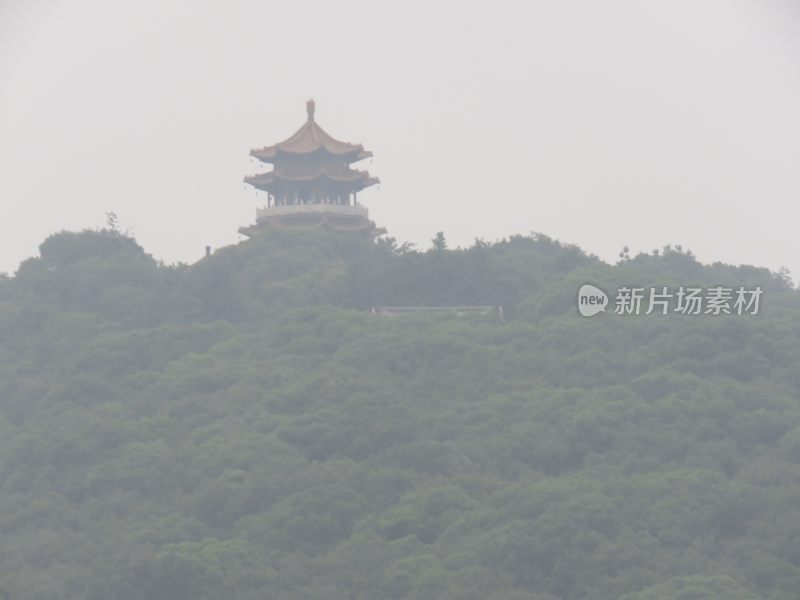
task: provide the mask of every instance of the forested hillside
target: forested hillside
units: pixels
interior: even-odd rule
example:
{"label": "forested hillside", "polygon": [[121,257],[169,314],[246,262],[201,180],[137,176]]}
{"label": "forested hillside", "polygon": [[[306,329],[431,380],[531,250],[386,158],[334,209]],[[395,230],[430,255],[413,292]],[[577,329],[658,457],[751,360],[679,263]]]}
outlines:
{"label": "forested hillside", "polygon": [[[718,600],[799,600],[800,586],[800,296],[783,277],[758,268],[699,264],[690,253],[670,248],[610,264],[538,235],[448,251],[442,238],[425,252],[316,229],[275,230],[189,265],[164,266],[118,231],[60,233],[42,243],[41,256],[24,262],[15,276],[0,279],[0,599],[9,600]],[[587,280],[610,289],[620,285],[759,285],[765,290],[759,315],[578,316],[575,290]],[[372,305],[502,304],[505,317],[416,315],[390,317],[370,314]]]}

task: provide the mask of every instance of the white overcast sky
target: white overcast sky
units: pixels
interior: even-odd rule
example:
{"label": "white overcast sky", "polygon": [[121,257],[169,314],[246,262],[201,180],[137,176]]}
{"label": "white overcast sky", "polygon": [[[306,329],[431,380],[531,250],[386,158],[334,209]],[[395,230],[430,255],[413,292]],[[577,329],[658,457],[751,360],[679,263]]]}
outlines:
{"label": "white overcast sky", "polygon": [[0,0],[0,271],[12,272],[53,231],[101,227],[107,211],[115,211],[149,253],[167,262],[197,260],[205,249],[238,242],[237,227],[252,223],[264,196],[244,187],[242,177],[265,169],[248,157],[248,150],[285,139],[304,122],[306,98],[316,98],[318,122],[335,137],[364,144],[376,157],[362,164],[383,182],[360,195],[375,220],[397,238],[424,246],[441,229],[453,246],[537,230],[613,261],[624,244],[637,253],[677,242],[704,260],[788,268],[800,276],[800,0],[664,0],[435,2],[195,0]]}

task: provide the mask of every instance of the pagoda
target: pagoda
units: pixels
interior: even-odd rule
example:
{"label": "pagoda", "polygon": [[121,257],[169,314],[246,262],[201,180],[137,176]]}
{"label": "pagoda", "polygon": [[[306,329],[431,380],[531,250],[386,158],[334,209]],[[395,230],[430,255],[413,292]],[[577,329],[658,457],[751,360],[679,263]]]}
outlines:
{"label": "pagoda", "polygon": [[351,164],[372,156],[372,152],[365,151],[362,145],[339,141],[324,131],[316,122],[314,99],[307,101],[307,121],[291,137],[274,145],[250,151],[250,155],[274,166],[270,172],[245,177],[244,182],[268,193],[266,205],[257,209],[256,225],[240,228],[240,233],[251,236],[268,226],[319,225],[342,231],[357,231],[375,236],[385,232],[369,219],[368,211],[357,199],[358,192],[379,182],[379,178],[371,177],[367,171],[351,169]]}

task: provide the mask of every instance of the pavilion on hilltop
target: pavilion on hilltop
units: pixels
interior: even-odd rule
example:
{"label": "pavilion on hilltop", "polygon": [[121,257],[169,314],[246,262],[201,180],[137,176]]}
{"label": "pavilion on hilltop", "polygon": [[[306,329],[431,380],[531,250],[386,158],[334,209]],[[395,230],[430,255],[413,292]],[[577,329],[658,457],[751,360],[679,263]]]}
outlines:
{"label": "pavilion on hilltop", "polygon": [[249,237],[266,226],[321,225],[337,230],[363,232],[374,236],[383,233],[369,218],[368,211],[357,199],[358,192],[379,182],[378,178],[370,176],[368,172],[350,168],[351,164],[372,156],[362,145],[339,141],[324,131],[315,121],[315,104],[312,98],[307,103],[307,120],[297,132],[287,139],[274,145],[250,151],[251,156],[274,166],[272,170],[261,174],[245,177],[245,182],[267,193],[266,205],[257,209],[256,224],[238,230]]}

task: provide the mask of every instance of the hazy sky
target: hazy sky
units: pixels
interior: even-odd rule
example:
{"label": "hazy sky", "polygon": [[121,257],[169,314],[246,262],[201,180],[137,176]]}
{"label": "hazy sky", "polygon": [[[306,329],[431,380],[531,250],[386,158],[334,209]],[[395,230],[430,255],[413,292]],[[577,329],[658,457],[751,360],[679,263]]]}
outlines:
{"label": "hazy sky", "polygon": [[375,221],[393,236],[425,246],[436,231],[443,230],[452,246],[537,230],[613,261],[624,244],[637,253],[675,242],[693,250],[701,260],[788,267],[800,276],[800,3],[796,0],[649,0],[485,2],[348,1],[0,0],[0,270],[12,272],[53,231],[101,227],[107,211],[115,211],[148,252],[167,262],[196,260],[206,245],[217,247],[238,241],[237,227],[252,223],[265,195],[243,185],[242,176],[266,170],[248,157],[248,150],[285,139],[304,122],[306,98],[317,99],[317,120],[332,136],[364,144],[376,157],[361,163],[383,182],[360,195]]}

